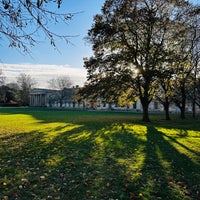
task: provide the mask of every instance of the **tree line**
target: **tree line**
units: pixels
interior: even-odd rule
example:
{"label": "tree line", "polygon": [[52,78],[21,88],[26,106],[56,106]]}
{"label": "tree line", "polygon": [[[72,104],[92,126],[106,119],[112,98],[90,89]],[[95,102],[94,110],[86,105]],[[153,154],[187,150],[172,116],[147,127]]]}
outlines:
{"label": "tree line", "polygon": [[166,115],[166,119],[170,119],[169,114],[169,106],[173,102],[180,108],[181,118],[185,118],[185,110],[187,101],[191,102],[193,106],[193,115],[195,118],[195,106],[200,106],[200,22],[200,6],[191,4],[187,1],[181,0],[119,0],[106,0],[102,8],[101,14],[97,14],[94,18],[94,22],[85,39],[92,44],[94,55],[88,58],[84,58],[84,66],[87,71],[87,83],[80,92],[80,96],[94,98],[103,97],[107,102],[114,103],[125,104],[132,103],[139,99],[142,105],[143,111],[143,121],[150,121],[149,114],[149,105],[152,100],[157,99],[163,104]]}
{"label": "tree line", "polygon": [[0,104],[3,106],[19,106],[17,105],[24,106],[28,106],[29,104],[29,98],[30,90],[36,85],[36,81],[29,75],[23,73],[16,77],[16,81],[9,83],[6,84],[6,78],[1,69],[0,74]]}
{"label": "tree line", "polygon": [[[5,106],[29,106],[30,102],[30,96],[31,90],[37,86],[37,81],[28,74],[22,73],[20,74],[16,77],[16,81],[8,83],[6,83],[6,78],[1,69],[0,74],[0,105]],[[72,82],[70,78],[67,76],[62,75],[64,76],[59,76],[48,80],[47,83],[48,84],[48,88],[53,90],[57,90],[56,95],[57,96],[54,96],[49,100],[54,101],[58,101],[61,103],[66,94],[66,88],[70,88],[72,86]]]}

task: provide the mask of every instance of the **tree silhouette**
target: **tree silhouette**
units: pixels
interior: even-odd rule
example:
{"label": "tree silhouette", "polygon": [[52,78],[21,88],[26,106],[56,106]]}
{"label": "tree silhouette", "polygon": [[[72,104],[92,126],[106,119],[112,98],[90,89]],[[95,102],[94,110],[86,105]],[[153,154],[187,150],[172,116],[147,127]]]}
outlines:
{"label": "tree silhouette", "polygon": [[65,40],[63,41],[68,42],[69,36],[65,35],[61,35],[54,31],[52,31],[50,27],[52,23],[57,24],[62,22],[66,23],[71,19],[73,15],[69,13],[60,13],[58,8],[55,12],[51,7],[52,6],[53,8],[53,4],[57,3],[57,7],[60,8],[61,4],[61,0],[47,0],[49,1],[43,0],[36,0],[38,1],[26,0],[13,1],[7,0],[2,0],[0,4],[0,39],[8,41],[10,47],[16,48],[23,52],[30,53],[30,47],[36,45],[38,42],[38,35],[43,34],[49,39],[50,43],[53,47],[56,47],[56,43],[55,40],[59,38]]}

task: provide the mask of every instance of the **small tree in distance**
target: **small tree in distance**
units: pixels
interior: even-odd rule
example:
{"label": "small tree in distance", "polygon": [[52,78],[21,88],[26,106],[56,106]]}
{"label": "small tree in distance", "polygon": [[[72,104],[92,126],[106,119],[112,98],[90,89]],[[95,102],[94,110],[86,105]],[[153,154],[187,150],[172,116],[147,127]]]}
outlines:
{"label": "small tree in distance", "polygon": [[66,95],[66,89],[71,87],[73,83],[72,83],[71,79],[67,76],[58,76],[57,78],[53,78],[48,81],[49,88],[53,89],[58,90],[57,93],[58,95],[54,96],[54,98],[57,98],[53,100],[58,100],[60,104],[60,107],[62,107],[62,102],[64,98]]}
{"label": "small tree in distance", "polygon": [[19,104],[23,106],[27,106],[29,105],[30,95],[30,91],[37,83],[31,76],[24,73],[21,73],[17,78],[17,82],[19,89]]}
{"label": "small tree in distance", "polygon": [[4,75],[2,70],[0,68],[0,86],[4,85],[5,83],[5,81],[6,77]]}

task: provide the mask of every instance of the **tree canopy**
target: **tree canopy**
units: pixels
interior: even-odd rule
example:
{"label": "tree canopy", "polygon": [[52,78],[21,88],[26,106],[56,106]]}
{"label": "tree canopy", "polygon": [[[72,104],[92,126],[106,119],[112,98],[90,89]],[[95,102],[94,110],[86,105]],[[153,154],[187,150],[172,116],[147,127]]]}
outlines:
{"label": "tree canopy", "polygon": [[166,74],[165,79],[167,75],[176,73],[177,65],[190,59],[188,57],[191,53],[191,44],[189,43],[190,35],[194,20],[199,16],[199,7],[191,4],[183,0],[178,1],[152,0],[106,0],[102,10],[102,14],[99,14],[94,17],[94,24],[88,32],[88,40],[93,46],[94,56],[85,59],[84,65],[88,73],[88,88],[96,87],[97,97],[100,93],[103,97],[113,96],[111,95],[120,97],[124,92],[131,94],[133,99],[137,95],[141,102],[143,109],[143,121],[149,121],[148,108],[149,104],[155,96],[156,91],[158,87],[158,78]]}

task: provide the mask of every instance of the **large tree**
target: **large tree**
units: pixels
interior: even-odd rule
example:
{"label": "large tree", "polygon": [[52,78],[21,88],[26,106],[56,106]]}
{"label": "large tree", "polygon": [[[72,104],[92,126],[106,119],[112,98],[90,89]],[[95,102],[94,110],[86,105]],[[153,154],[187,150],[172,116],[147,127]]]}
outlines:
{"label": "large tree", "polygon": [[[143,110],[143,121],[150,121],[148,110],[149,104],[152,100],[154,96],[157,84],[155,83],[160,73],[160,66],[165,66],[164,63],[173,63],[173,60],[178,59],[176,55],[176,49],[179,44],[179,35],[184,35],[185,27],[185,15],[189,14],[188,10],[192,10],[196,8],[185,1],[147,0],[106,0],[102,10],[102,14],[96,15],[94,19],[94,23],[88,34],[88,39],[93,45],[94,56],[91,57],[85,60],[85,67],[88,72],[88,77],[89,85],[96,85],[104,79],[107,78],[108,82],[104,81],[104,86],[116,79],[119,78],[117,85],[118,94],[132,88],[134,92],[131,93],[139,96]],[[109,93],[110,89],[104,92]]]}
{"label": "large tree", "polygon": [[34,46],[40,39],[38,35],[44,34],[49,40],[52,46],[57,47],[55,42],[56,38],[61,38],[67,42],[69,37],[67,34],[59,35],[60,34],[51,30],[52,24],[56,24],[64,22],[65,24],[72,16],[72,14],[66,13],[60,13],[58,9],[52,9],[53,8],[53,4],[57,3],[58,8],[59,8],[61,4],[61,0],[34,0],[36,1],[30,0],[21,0],[17,1],[7,0],[2,0],[0,3],[0,39],[8,41],[10,47],[18,48],[20,50],[25,52],[29,52],[30,46]]}

